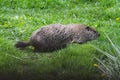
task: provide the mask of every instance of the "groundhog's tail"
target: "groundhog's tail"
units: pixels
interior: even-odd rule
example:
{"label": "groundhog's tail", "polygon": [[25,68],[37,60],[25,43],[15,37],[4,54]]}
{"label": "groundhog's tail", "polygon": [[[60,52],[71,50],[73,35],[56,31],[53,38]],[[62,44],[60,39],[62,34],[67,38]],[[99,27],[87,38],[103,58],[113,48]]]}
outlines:
{"label": "groundhog's tail", "polygon": [[31,43],[27,42],[20,41],[16,43],[15,46],[17,48],[24,48],[31,45],[29,44]]}

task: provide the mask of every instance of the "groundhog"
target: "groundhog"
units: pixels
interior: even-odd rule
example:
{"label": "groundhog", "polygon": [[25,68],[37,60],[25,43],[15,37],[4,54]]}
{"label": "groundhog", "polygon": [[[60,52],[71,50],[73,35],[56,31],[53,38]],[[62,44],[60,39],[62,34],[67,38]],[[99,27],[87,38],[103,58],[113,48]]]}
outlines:
{"label": "groundhog", "polygon": [[52,24],[50,25],[44,26],[41,28],[35,31],[32,35],[29,41],[27,42],[20,41],[15,44],[16,47],[19,48],[24,48],[28,46],[33,46],[35,51],[44,52],[49,52],[54,51],[65,48],[68,45],[66,44],[76,43],[81,44],[86,42],[89,41],[96,39],[96,38],[101,35],[95,30],[89,27],[89,26],[77,24],[70,24],[66,25],[58,24]]}

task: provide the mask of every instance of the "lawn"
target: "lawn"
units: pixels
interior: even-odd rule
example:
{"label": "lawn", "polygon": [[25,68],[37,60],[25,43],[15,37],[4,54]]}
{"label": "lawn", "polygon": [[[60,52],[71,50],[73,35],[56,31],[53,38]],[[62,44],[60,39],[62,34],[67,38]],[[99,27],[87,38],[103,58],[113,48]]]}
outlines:
{"label": "lawn", "polygon": [[[103,50],[110,50],[111,48],[109,43],[104,34],[105,32],[110,38],[110,39],[116,42],[120,45],[120,41],[119,43],[120,37],[120,7],[120,1],[118,0],[68,0],[33,0],[0,0],[0,80],[33,80],[92,80],[96,80],[101,78],[101,74],[97,72],[96,68],[94,68],[93,64],[95,64],[94,58],[95,56],[100,57],[100,52],[96,50],[93,46],[100,48]],[[34,30],[35,30],[43,26],[50,24],[55,24],[53,23],[69,24],[73,23],[84,24],[91,26],[100,32],[101,36],[97,39],[95,40],[81,45],[77,44],[70,44],[67,48],[57,51],[49,53],[43,53],[33,52],[32,47],[29,47],[24,50],[20,50],[15,48],[14,45],[17,41],[22,40],[27,41],[30,37]]]}

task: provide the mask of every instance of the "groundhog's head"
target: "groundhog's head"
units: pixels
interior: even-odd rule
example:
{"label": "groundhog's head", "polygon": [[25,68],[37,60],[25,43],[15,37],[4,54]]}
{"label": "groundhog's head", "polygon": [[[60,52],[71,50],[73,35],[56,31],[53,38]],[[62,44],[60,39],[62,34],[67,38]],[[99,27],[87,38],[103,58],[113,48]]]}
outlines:
{"label": "groundhog's head", "polygon": [[77,43],[81,44],[86,42],[89,41],[93,40],[100,36],[100,34],[94,29],[88,26],[83,25],[79,25],[81,26],[78,26],[77,33],[76,32],[73,38],[73,43]]}

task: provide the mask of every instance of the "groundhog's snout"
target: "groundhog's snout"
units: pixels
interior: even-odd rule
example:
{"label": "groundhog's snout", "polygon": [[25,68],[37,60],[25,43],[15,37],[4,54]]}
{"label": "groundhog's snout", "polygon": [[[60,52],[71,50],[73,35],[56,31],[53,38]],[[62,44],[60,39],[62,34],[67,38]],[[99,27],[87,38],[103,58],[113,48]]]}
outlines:
{"label": "groundhog's snout", "polygon": [[96,33],[99,38],[100,34],[100,33],[96,31],[94,31],[95,35]]}

